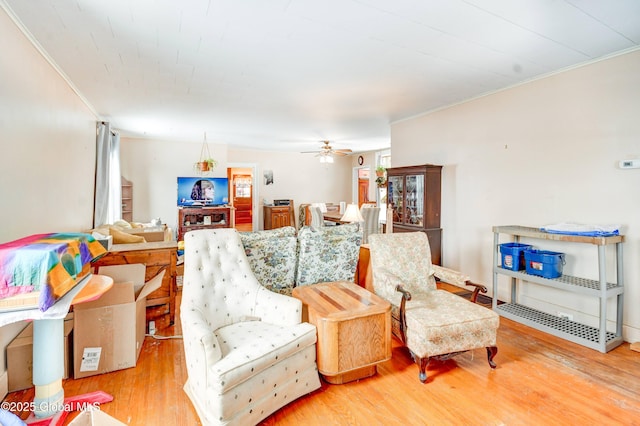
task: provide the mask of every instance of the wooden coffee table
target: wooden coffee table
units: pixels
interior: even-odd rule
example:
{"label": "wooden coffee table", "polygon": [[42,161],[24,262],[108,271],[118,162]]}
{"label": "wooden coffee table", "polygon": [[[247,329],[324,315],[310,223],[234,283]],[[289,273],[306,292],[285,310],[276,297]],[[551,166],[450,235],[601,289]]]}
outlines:
{"label": "wooden coffee table", "polygon": [[334,384],[340,384],[374,375],[377,371],[376,364],[391,359],[391,327],[390,304],[374,294],[351,282],[341,281],[295,287],[292,295],[303,302],[303,321],[307,321],[317,327],[317,362],[319,371],[327,382]]}

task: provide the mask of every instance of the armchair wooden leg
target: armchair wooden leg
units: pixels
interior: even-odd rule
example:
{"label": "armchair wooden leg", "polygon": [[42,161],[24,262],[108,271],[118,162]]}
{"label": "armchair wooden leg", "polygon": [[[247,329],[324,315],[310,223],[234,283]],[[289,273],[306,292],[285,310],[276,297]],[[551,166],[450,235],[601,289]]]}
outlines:
{"label": "armchair wooden leg", "polygon": [[419,374],[419,378],[422,383],[425,383],[427,380],[426,369],[429,363],[430,359],[431,358],[427,357],[425,358],[417,358],[418,363],[420,370]]}
{"label": "armchair wooden leg", "polygon": [[486,348],[487,352],[488,361],[491,368],[494,369],[496,368],[496,364],[493,360],[499,349],[495,346],[491,346],[493,347],[488,347]]}

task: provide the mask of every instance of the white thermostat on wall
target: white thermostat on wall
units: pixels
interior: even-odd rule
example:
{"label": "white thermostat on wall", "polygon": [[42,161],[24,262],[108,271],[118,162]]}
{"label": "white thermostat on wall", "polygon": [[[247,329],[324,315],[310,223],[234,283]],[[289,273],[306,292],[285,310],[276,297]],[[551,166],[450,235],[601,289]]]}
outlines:
{"label": "white thermostat on wall", "polygon": [[619,161],[619,167],[623,169],[640,168],[640,159],[633,159],[631,160],[623,160]]}

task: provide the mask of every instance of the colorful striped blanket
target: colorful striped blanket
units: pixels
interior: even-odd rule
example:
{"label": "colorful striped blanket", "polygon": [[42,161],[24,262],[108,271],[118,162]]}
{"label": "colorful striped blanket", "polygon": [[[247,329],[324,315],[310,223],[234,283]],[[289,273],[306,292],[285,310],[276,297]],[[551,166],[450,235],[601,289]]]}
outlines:
{"label": "colorful striped blanket", "polygon": [[[90,262],[106,253],[104,248],[92,235],[81,233],[51,233],[34,235],[0,245],[0,299],[5,299],[38,292],[37,305],[41,311],[45,311],[90,273]],[[0,302],[8,302],[8,300],[0,300]]]}

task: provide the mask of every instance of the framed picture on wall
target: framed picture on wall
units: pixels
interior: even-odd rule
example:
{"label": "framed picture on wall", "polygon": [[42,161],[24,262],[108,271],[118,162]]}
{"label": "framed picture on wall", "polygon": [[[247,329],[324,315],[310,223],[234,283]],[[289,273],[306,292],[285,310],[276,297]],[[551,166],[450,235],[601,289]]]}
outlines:
{"label": "framed picture on wall", "polygon": [[272,170],[265,170],[264,173],[264,179],[265,185],[271,185],[274,183],[273,172]]}

